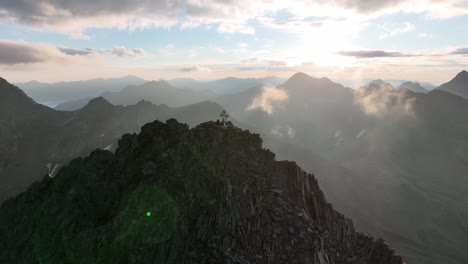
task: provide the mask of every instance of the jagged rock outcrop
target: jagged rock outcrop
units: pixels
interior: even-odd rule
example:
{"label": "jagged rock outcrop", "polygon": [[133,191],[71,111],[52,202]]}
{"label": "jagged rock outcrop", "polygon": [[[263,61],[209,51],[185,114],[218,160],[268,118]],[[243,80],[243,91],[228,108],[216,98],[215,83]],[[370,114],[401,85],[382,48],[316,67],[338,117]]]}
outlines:
{"label": "jagged rock outcrop", "polygon": [[303,171],[293,162],[275,160],[273,153],[262,148],[262,140],[259,135],[244,131],[229,124],[226,128],[219,122],[208,122],[191,129],[171,118],[165,123],[154,121],[143,126],[139,134],[126,134],[120,140],[115,154],[104,150],[96,150],[88,157],[75,159],[59,171],[55,178],[46,177],[19,196],[4,203],[0,209],[0,263],[318,263],[322,264],[355,263],[399,264],[403,261],[384,242],[355,231],[352,222],[336,211],[326,200],[314,176]]}

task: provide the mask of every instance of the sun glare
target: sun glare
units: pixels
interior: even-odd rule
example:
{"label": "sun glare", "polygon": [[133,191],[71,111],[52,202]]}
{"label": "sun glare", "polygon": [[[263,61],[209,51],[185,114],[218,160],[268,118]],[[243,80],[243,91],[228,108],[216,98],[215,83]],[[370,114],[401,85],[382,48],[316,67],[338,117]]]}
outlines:
{"label": "sun glare", "polygon": [[298,57],[303,57],[303,61],[311,62],[315,65],[321,67],[327,67],[336,66],[341,67],[350,65],[354,62],[354,58],[337,55],[337,53],[342,50],[352,49],[353,32],[347,30],[347,26],[342,23],[331,23],[320,27],[307,30],[301,33],[299,46],[296,52]]}

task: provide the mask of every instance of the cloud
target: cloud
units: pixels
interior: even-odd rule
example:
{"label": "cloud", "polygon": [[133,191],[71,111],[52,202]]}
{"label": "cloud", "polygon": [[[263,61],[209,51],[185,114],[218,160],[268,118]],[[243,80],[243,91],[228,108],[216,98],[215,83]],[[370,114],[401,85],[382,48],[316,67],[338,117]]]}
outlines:
{"label": "cloud", "polygon": [[198,52],[196,48],[191,48],[190,50],[189,48],[188,55],[190,57],[194,57],[198,56]]}
{"label": "cloud", "polygon": [[110,54],[120,57],[142,57],[146,56],[146,55],[145,51],[141,48],[136,48],[129,50],[122,46],[113,46],[112,48],[108,50]]}
{"label": "cloud", "polygon": [[288,126],[275,125],[270,131],[271,133],[272,134],[278,137],[282,137],[286,135],[290,138],[293,139],[295,138],[296,132],[292,127]]}
{"label": "cloud", "polygon": [[225,33],[235,33],[235,32],[239,33],[250,34],[250,35],[255,34],[255,29],[249,26],[241,24],[222,23],[217,27],[218,32]]}
{"label": "cloud", "polygon": [[288,127],[288,135],[291,139],[295,137],[296,133],[296,132],[292,127]]}
{"label": "cloud", "polygon": [[246,64],[256,65],[269,66],[277,66],[282,67],[287,66],[287,62],[283,60],[266,59],[254,58],[247,58],[242,60],[241,59],[241,63]]}
{"label": "cloud", "polygon": [[378,50],[361,50],[357,51],[341,51],[337,53],[338,55],[359,58],[370,58],[389,57],[411,57],[416,56],[418,55],[404,53],[400,52],[393,52]]}
{"label": "cloud", "polygon": [[425,32],[421,32],[416,35],[420,38],[433,38],[433,35],[429,33]]}
{"label": "cloud", "polygon": [[459,48],[455,50],[450,53],[450,54],[457,55],[468,55],[468,48]]}
{"label": "cloud", "polygon": [[58,47],[58,48],[61,52],[65,54],[74,56],[75,55],[79,55],[81,56],[90,54],[96,52],[94,49],[88,49],[90,48],[84,49],[76,49],[64,47]]}
{"label": "cloud", "polygon": [[[136,1],[132,0],[33,0],[2,0],[0,4],[0,21],[4,23],[27,25],[35,28],[53,30],[64,33],[74,38],[87,39],[91,38],[82,32],[89,28],[114,28],[132,30],[154,27],[170,28],[178,25],[188,27],[195,27],[205,25],[215,25],[218,32],[227,33],[237,32],[247,34],[255,34],[255,29],[248,24],[251,20],[262,21],[269,26],[305,27],[319,27],[323,25],[321,21],[307,21],[307,17],[322,17],[338,19],[357,18],[369,19],[385,14],[394,14],[400,12],[424,14],[431,18],[444,18],[463,15],[468,13],[468,7],[465,0],[417,0],[413,1],[399,0],[345,0],[337,1],[315,0],[298,0],[292,1],[270,0],[259,1],[241,0],[236,1],[206,0],[151,0]],[[285,10],[291,14],[293,18],[286,21],[277,20],[277,13]]]}
{"label": "cloud", "polygon": [[215,48],[216,53],[222,55],[220,54],[225,54],[226,53],[223,49],[219,48]]}
{"label": "cloud", "polygon": [[388,28],[384,28],[384,32],[379,35],[380,40],[381,39],[384,39],[398,35],[411,32],[415,30],[415,28],[416,28],[414,24],[408,22],[404,22],[403,25],[396,27]]}
{"label": "cloud", "polygon": [[181,68],[180,67],[180,72],[211,72],[211,69],[207,67],[203,67],[198,65],[195,65],[191,66],[185,66]]}
{"label": "cloud", "polygon": [[288,95],[286,91],[282,89],[273,87],[262,87],[262,91],[259,95],[255,97],[247,108],[247,110],[255,110],[257,109],[265,112],[271,115],[280,105],[288,100]]}
{"label": "cloud", "polygon": [[354,101],[366,114],[376,116],[384,116],[390,114],[397,114],[410,116],[414,115],[414,110],[415,98],[409,95],[408,91],[398,91],[390,86],[383,86],[380,88],[370,89],[365,87],[354,90]]}
{"label": "cloud", "polygon": [[26,43],[10,41],[0,40],[0,64],[5,64],[12,65],[25,63],[23,64],[33,63],[44,62],[47,58],[44,53],[44,47],[34,46]]}
{"label": "cloud", "polygon": [[64,47],[58,47],[49,44],[35,43],[31,43],[19,41],[4,40],[0,40],[0,64],[5,65],[28,64],[51,63],[49,62],[55,63],[72,62],[77,60],[73,57],[83,57],[97,53],[94,50],[88,49],[81,50]]}
{"label": "cloud", "polygon": [[247,48],[248,46],[248,44],[246,43],[238,43],[238,46],[241,48]]}

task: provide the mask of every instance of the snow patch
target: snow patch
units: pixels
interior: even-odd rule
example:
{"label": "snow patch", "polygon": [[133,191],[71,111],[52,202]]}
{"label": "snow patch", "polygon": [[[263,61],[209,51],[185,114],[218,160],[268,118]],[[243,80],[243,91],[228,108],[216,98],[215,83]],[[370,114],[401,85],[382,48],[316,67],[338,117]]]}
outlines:
{"label": "snow patch", "polygon": [[358,133],[356,137],[357,139],[361,137],[366,133],[367,129],[363,129],[362,131]]}

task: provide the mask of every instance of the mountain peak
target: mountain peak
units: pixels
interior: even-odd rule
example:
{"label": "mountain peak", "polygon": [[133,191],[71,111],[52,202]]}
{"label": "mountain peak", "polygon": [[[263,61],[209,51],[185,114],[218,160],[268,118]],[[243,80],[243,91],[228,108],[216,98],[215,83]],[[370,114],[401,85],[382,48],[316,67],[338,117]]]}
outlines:
{"label": "mountain peak", "polygon": [[463,70],[454,77],[453,79],[437,88],[437,89],[449,92],[456,95],[460,96],[468,100],[468,72],[465,70]]}
{"label": "mountain peak", "polygon": [[428,90],[421,86],[420,83],[416,82],[407,81],[403,83],[398,87],[398,90],[407,90],[418,93],[427,93],[428,91]]}
{"label": "mountain peak", "polygon": [[82,109],[84,111],[100,111],[109,109],[114,107],[114,105],[112,104],[102,96],[100,96],[90,100]]}
{"label": "mountain peak", "polygon": [[459,78],[468,79],[468,72],[465,70],[462,71],[456,75],[455,79]]}
{"label": "mountain peak", "polygon": [[314,80],[319,80],[317,79],[312,77],[302,72],[297,72],[286,81],[283,85],[283,86],[290,87],[294,87],[300,85],[305,85]]}
{"label": "mountain peak", "polygon": [[6,117],[9,118],[13,118],[18,120],[23,119],[27,119],[41,114],[53,110],[47,107],[37,103],[31,98],[22,90],[16,86],[10,83],[6,80],[0,77],[0,120]]}
{"label": "mountain peak", "polygon": [[296,73],[292,76],[291,75],[290,79],[299,79],[314,78],[309,75],[303,72],[298,72]]}
{"label": "mountain peak", "polygon": [[10,83],[5,79],[0,77],[0,102],[3,102],[3,104],[15,104],[19,103],[18,99],[19,100],[23,102],[35,103],[31,98],[27,96],[25,92],[16,86]]}

